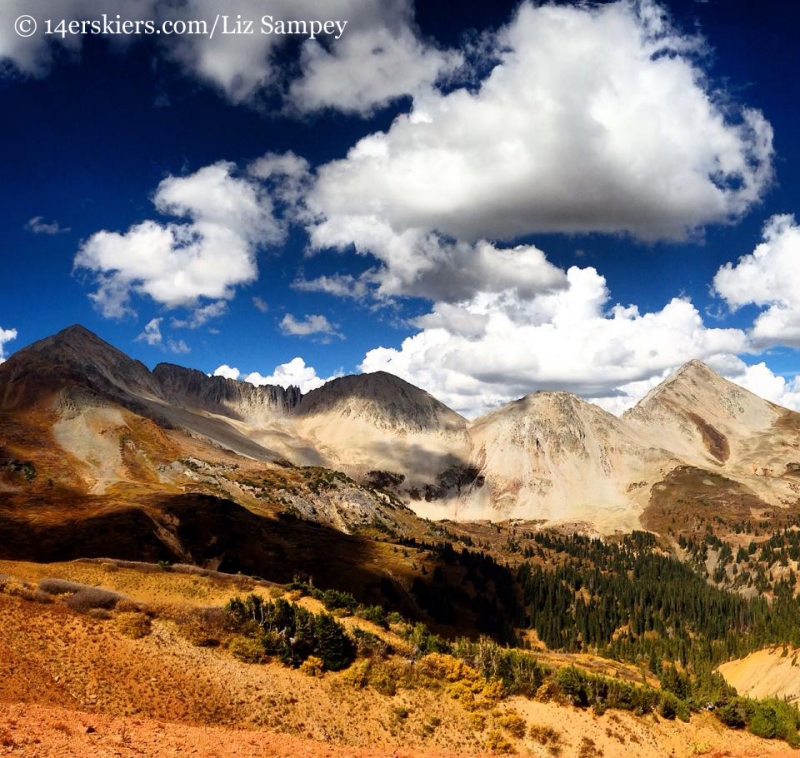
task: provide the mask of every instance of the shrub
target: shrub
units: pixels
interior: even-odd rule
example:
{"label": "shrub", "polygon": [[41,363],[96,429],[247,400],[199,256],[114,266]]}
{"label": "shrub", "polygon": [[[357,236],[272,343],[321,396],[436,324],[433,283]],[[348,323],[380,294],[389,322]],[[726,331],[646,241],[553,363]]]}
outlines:
{"label": "shrub", "polygon": [[395,667],[384,664],[380,664],[370,663],[366,670],[366,681],[368,685],[380,694],[388,696],[393,696],[397,694],[398,680]]}
{"label": "shrub", "polygon": [[175,620],[180,634],[192,644],[198,647],[216,647],[228,636],[230,629],[228,623],[228,617],[223,609],[211,607],[187,609],[181,612]]}
{"label": "shrub", "polygon": [[542,745],[551,745],[560,744],[562,738],[560,733],[552,727],[547,725],[532,724],[530,728],[530,738]]}
{"label": "shrub", "polygon": [[474,713],[469,716],[469,723],[471,728],[476,731],[483,731],[486,727],[486,715],[479,713]]}
{"label": "shrub", "polygon": [[137,612],[126,612],[117,615],[116,622],[117,626],[122,634],[133,639],[140,639],[150,634],[152,630],[151,620],[146,614]]}
{"label": "shrub", "polygon": [[323,661],[318,657],[311,655],[300,665],[300,671],[308,676],[319,677],[323,675]]}
{"label": "shrub", "polygon": [[460,660],[452,656],[439,653],[432,653],[423,657],[417,664],[418,669],[422,674],[438,680],[443,680],[454,683],[459,681],[476,682],[480,679],[480,674]]}
{"label": "shrub", "polygon": [[115,592],[97,587],[87,587],[76,592],[67,598],[65,602],[72,610],[83,613],[88,613],[90,610],[97,609],[109,610],[114,608],[122,596]]}
{"label": "shrub", "polygon": [[585,736],[581,738],[581,742],[579,746],[578,757],[581,758],[600,758],[603,756],[603,752],[601,748],[597,746],[591,738]]}
{"label": "shrub", "polygon": [[353,644],[344,631],[341,625],[331,616],[327,614],[320,614],[316,619],[314,634],[316,638],[316,651],[323,662],[326,669],[336,671],[347,667],[354,658]]}
{"label": "shrub", "polygon": [[487,734],[486,743],[486,749],[492,752],[503,754],[513,754],[517,752],[512,745],[499,730],[492,730]]}
{"label": "shrub", "polygon": [[665,691],[660,693],[657,709],[658,714],[664,718],[669,720],[673,720],[677,717],[684,722],[689,722],[689,709],[687,703],[679,698],[671,692]]}
{"label": "shrub", "polygon": [[735,729],[740,729],[745,727],[747,714],[743,701],[737,698],[719,705],[715,710],[715,714],[720,721],[727,727]]}
{"label": "shrub", "polygon": [[234,636],[230,642],[228,648],[232,655],[239,660],[248,663],[260,663],[264,661],[265,657],[264,648],[258,640],[252,638],[241,636]]}
{"label": "shrub", "polygon": [[527,726],[525,720],[515,711],[508,711],[498,719],[499,725],[513,736],[518,739],[524,738],[527,730]]}
{"label": "shrub", "polygon": [[355,627],[352,632],[356,648],[356,654],[360,657],[371,657],[384,658],[392,652],[391,646],[386,642],[376,635],[364,630]]}
{"label": "shrub", "polygon": [[38,586],[40,590],[52,595],[71,594],[88,588],[91,586],[66,580],[51,578],[47,578],[39,581]]}
{"label": "shrub", "polygon": [[761,701],[744,701],[748,719],[747,724],[749,731],[758,736],[769,739],[776,738],[784,739],[792,746],[800,745],[800,738],[797,733],[800,726],[800,713],[791,705],[781,700],[774,698]]}
{"label": "shrub", "polygon": [[354,597],[349,593],[342,592],[330,589],[322,592],[320,599],[328,611],[339,610],[343,610],[352,614],[358,608],[358,604]]}
{"label": "shrub", "polygon": [[589,703],[588,678],[585,674],[572,666],[559,669],[556,673],[555,679],[561,691],[573,705],[580,707],[587,707]]}
{"label": "shrub", "polygon": [[449,652],[449,644],[434,634],[422,623],[417,623],[406,631],[405,636],[407,640],[414,648],[414,653],[416,657],[421,657],[430,653],[445,653]]}
{"label": "shrub", "polygon": [[355,615],[373,623],[382,628],[388,629],[388,623],[386,611],[379,605],[366,606],[360,605],[356,610]]}
{"label": "shrub", "polygon": [[362,689],[369,685],[369,681],[370,669],[372,665],[370,661],[366,660],[357,662],[348,668],[342,675],[341,681],[357,689]]}

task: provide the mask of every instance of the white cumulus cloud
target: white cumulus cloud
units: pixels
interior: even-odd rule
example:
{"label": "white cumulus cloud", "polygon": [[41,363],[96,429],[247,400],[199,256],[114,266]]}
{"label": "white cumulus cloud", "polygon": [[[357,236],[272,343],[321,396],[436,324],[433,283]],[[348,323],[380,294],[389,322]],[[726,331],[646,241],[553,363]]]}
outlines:
{"label": "white cumulus cloud", "polygon": [[5,349],[5,344],[17,338],[18,334],[17,329],[6,329],[0,328],[0,363],[4,362],[6,358]]}
{"label": "white cumulus cloud", "polygon": [[145,325],[144,329],[136,338],[136,342],[144,342],[151,346],[161,346],[163,343],[163,337],[160,326],[164,318],[154,318]]}
{"label": "white cumulus cloud", "polygon": [[304,45],[301,58],[302,76],[293,83],[290,89],[290,100],[298,110],[312,112],[328,108],[368,115],[377,108],[401,96],[418,94],[431,87],[442,76],[452,72],[463,62],[459,52],[443,51],[421,40],[410,23],[396,23],[394,29],[387,26],[367,27],[351,31],[328,50],[318,42],[310,41]]}
{"label": "white cumulus cloud", "polygon": [[[212,38],[186,35],[170,41],[166,54],[193,75],[223,92],[227,98],[237,103],[254,101],[260,94],[279,92],[285,88],[288,71],[278,67],[279,51],[286,47],[291,38],[274,34],[261,34],[261,19],[266,14],[277,20],[336,20],[348,22],[340,39],[302,40],[300,60],[297,64],[298,75],[287,94],[293,108],[302,111],[311,111],[326,107],[366,113],[396,97],[414,93],[437,78],[439,68],[448,64],[449,57],[419,39],[413,23],[413,7],[410,0],[327,0],[323,5],[315,0],[275,0],[267,7],[262,0],[238,0],[235,11],[229,13],[229,23],[234,24],[237,16],[254,22],[255,35],[217,35]],[[187,0],[178,6],[164,1],[159,3],[160,15],[167,17],[206,19],[211,24],[221,9],[216,0]]]}
{"label": "white cumulus cloud", "polygon": [[283,334],[289,336],[310,336],[317,335],[342,338],[343,335],[337,330],[337,325],[330,322],[324,315],[310,314],[300,319],[298,319],[291,314],[286,314],[280,322],[280,329]]}
{"label": "white cumulus cloud", "polygon": [[218,318],[227,313],[228,307],[226,300],[219,300],[198,308],[193,311],[187,319],[172,319],[171,323],[173,327],[195,329],[205,325],[208,321]]}
{"label": "white cumulus cloud", "polygon": [[313,367],[307,365],[301,357],[297,357],[286,363],[278,365],[271,374],[266,376],[256,372],[252,372],[243,377],[240,371],[236,368],[223,364],[214,371],[214,375],[247,382],[256,386],[275,385],[287,388],[291,386],[298,386],[303,394],[321,386],[332,379],[342,374],[338,373],[328,378],[320,378]]}
{"label": "white cumulus cloud", "polygon": [[262,246],[281,242],[285,235],[284,224],[274,216],[272,201],[263,185],[248,175],[238,175],[234,164],[222,161],[183,177],[170,176],[160,183],[154,197],[157,212],[186,220],[166,223],[150,220],[134,225],[125,233],[102,231],[96,233],[83,243],[75,259],[75,269],[84,269],[95,274],[97,289],[91,296],[99,310],[107,317],[120,317],[133,312],[130,302],[132,295],[148,296],[156,302],[169,308],[194,305],[202,298],[224,301],[233,297],[237,286],[257,279],[256,251]]}
{"label": "white cumulus cloud", "polygon": [[368,352],[359,368],[363,371],[387,370],[425,389],[462,413],[473,416],[536,390],[568,390],[618,413],[627,408],[674,368],[691,359],[734,354],[749,350],[747,335],[740,329],[708,328],[692,302],[676,297],[658,311],[641,313],[636,306],[608,305],[609,295],[605,280],[595,269],[572,267],[566,272],[567,286],[560,290],[523,299],[513,290],[494,294],[480,293],[470,300],[455,304],[435,303],[431,312],[416,321],[422,330],[404,341],[399,349],[378,348]]}
{"label": "white cumulus cloud", "polygon": [[728,263],[721,267],[714,277],[714,289],[733,310],[752,304],[764,308],[755,319],[751,334],[754,341],[761,346],[778,345],[800,347],[800,228],[792,215],[776,215],[769,219],[764,227],[763,240],[752,253],[741,257],[736,264]]}
{"label": "white cumulus cloud", "polygon": [[475,92],[462,87],[444,94],[433,89],[416,97],[410,113],[398,116],[390,128],[361,139],[344,158],[321,167],[308,203],[322,220],[323,230],[316,233],[316,244],[344,245],[347,233],[358,246],[376,224],[388,226],[395,235],[438,232],[463,241],[512,239],[535,232],[627,232],[645,239],[682,238],[711,223],[725,223],[740,216],[761,198],[772,177],[772,128],[758,111],[719,104],[697,60],[702,42],[674,31],[658,4],[646,0],[598,5],[521,5],[514,19],[496,35],[500,61]]}
{"label": "white cumulus cloud", "polygon": [[[458,54],[442,52],[420,38],[413,21],[412,0],[327,0],[323,6],[315,0],[274,0],[267,7],[262,0],[240,0],[228,9],[212,0],[5,0],[0,6],[0,74],[46,76],[62,54],[79,57],[85,36],[80,34],[44,35],[43,20],[89,21],[107,18],[134,21],[153,20],[158,26],[167,21],[204,22],[210,32],[218,15],[225,15],[230,29],[240,20],[252,22],[252,34],[222,34],[221,19],[215,34],[158,35],[160,55],[190,75],[216,89],[233,103],[254,103],[265,95],[288,98],[294,110],[311,111],[326,107],[366,113],[396,97],[416,92],[436,81],[441,68],[451,68]],[[261,34],[263,16],[271,15],[274,21],[338,20],[347,24],[339,40],[327,35],[321,42],[294,35]],[[41,28],[31,37],[25,39],[14,31],[14,20],[25,14],[37,19]],[[144,35],[117,34],[106,37],[112,45],[123,46],[145,39]],[[284,55],[285,49],[300,41],[300,58]]]}
{"label": "white cumulus cloud", "polygon": [[216,369],[213,374],[215,376],[219,376],[230,379],[238,380],[241,375],[240,371],[236,368],[223,364]]}
{"label": "white cumulus cloud", "polygon": [[531,245],[502,248],[485,241],[471,243],[448,240],[435,233],[426,233],[414,228],[397,234],[386,222],[372,216],[348,216],[331,218],[311,228],[311,244],[314,249],[333,248],[344,250],[353,244],[358,254],[375,256],[381,264],[364,272],[360,277],[325,277],[309,281],[301,280],[294,284],[299,289],[355,296],[365,292],[382,299],[398,296],[424,297],[432,300],[457,301],[473,295],[476,291],[497,292],[513,287],[524,296],[565,286],[566,282],[563,272],[549,262],[542,251]]}

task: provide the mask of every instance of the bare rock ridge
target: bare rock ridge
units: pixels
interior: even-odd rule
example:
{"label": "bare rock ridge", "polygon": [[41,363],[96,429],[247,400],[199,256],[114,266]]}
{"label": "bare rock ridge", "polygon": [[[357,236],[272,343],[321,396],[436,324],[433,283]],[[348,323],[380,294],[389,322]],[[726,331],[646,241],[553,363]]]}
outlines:
{"label": "bare rock ridge", "polygon": [[536,392],[469,422],[421,389],[385,372],[338,378],[303,396],[297,388],[259,387],[168,364],[159,364],[153,372],[78,325],[16,352],[0,369],[0,410],[26,424],[26,409],[46,406],[55,416],[52,435],[62,450],[85,461],[101,488],[113,483],[126,458],[109,441],[131,422],[131,414],[256,461],[286,459],[297,465],[318,465],[342,471],[358,481],[392,487],[420,515],[436,518],[521,518],[589,524],[602,531],[638,529],[641,515],[665,489],[674,472],[690,466],[710,496],[716,473],[755,501],[775,508],[798,504],[800,486],[800,414],[770,403],[720,377],[699,361],[688,362],[620,418],[565,392]]}
{"label": "bare rock ridge", "polygon": [[294,386],[287,388],[271,385],[257,387],[249,383],[218,376],[208,376],[200,371],[162,362],[154,368],[153,374],[166,398],[175,404],[203,409],[216,414],[229,416],[240,421],[257,423],[291,413],[300,401],[301,395],[299,388]]}
{"label": "bare rock ridge", "polygon": [[73,325],[52,336],[36,342],[12,355],[2,366],[2,388],[0,392],[0,411],[20,407],[35,401],[41,394],[68,388],[77,388],[119,400],[136,396],[155,399],[161,397],[161,389],[156,379],[144,364],[127,356],[80,325]]}
{"label": "bare rock ridge", "polygon": [[456,432],[464,430],[467,424],[466,420],[429,394],[400,378],[386,372],[375,372],[337,378],[303,396],[297,409],[298,416],[309,416],[332,413],[341,417],[363,419],[379,427],[410,432]]}
{"label": "bare rock ridge", "polygon": [[296,410],[296,429],[323,454],[327,466],[340,469],[357,478],[363,478],[378,470],[398,476],[407,491],[418,491],[432,486],[441,496],[451,488],[441,484],[446,472],[467,468],[471,449],[466,420],[426,392],[393,375],[383,372],[338,378],[303,396]]}
{"label": "bare rock ridge", "polygon": [[646,443],[619,418],[569,393],[542,391],[526,396],[473,421],[469,428],[474,447],[474,462],[486,479],[485,495],[492,507],[523,518],[533,513],[544,519],[588,521],[598,527],[636,528],[638,510],[645,506],[648,489],[641,484],[659,479],[667,467],[676,463],[668,452]]}
{"label": "bare rock ridge", "polygon": [[787,506],[797,503],[800,488],[793,472],[800,461],[800,414],[769,402],[718,375],[701,362],[694,360],[681,367],[622,416],[622,420],[649,444],[659,444],[685,463],[730,478],[768,505]]}
{"label": "bare rock ridge", "polygon": [[789,412],[720,377],[700,361],[694,360],[686,364],[649,393],[632,409],[623,414],[623,419],[629,426],[638,430],[648,439],[658,439],[672,451],[699,464],[722,466],[732,458],[734,462],[743,445],[755,436],[768,432],[778,418]]}

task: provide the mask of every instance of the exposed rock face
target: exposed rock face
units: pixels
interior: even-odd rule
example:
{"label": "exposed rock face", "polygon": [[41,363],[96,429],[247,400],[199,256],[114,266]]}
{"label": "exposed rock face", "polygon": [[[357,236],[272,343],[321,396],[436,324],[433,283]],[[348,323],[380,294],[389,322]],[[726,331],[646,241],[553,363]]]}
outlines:
{"label": "exposed rock face", "polygon": [[326,465],[347,471],[351,476],[364,477],[376,470],[404,476],[404,487],[409,489],[432,484],[444,470],[467,463],[471,447],[466,420],[424,391],[391,374],[377,372],[336,379],[304,396],[296,410],[296,422],[299,433],[316,447],[324,457]]}
{"label": "exposed rock face", "polygon": [[645,438],[660,444],[686,460],[696,464],[718,468],[729,464],[734,468],[748,440],[768,431],[787,411],[722,378],[700,361],[695,360],[686,364],[654,389],[633,408],[621,417],[628,426],[640,432]]}
{"label": "exposed rock face", "polygon": [[0,386],[0,409],[9,410],[29,405],[42,397],[66,389],[78,389],[123,402],[138,398],[158,399],[161,395],[160,387],[147,367],[139,361],[134,360],[102,340],[82,326],[74,325],[55,335],[39,341],[16,353],[3,364]]}
{"label": "exposed rock face", "polygon": [[695,466],[720,473],[747,486],[768,503],[782,505],[795,502],[800,491],[792,466],[800,460],[800,414],[773,404],[722,378],[700,361],[693,360],[682,367],[623,415],[622,420],[650,444],[659,444],[681,459]]}
{"label": "exposed rock face", "polygon": [[467,463],[471,447],[466,420],[424,391],[395,376],[381,371],[372,374],[364,374],[336,379],[304,396],[297,408],[296,422],[299,433],[319,450],[328,466],[341,469],[357,478],[366,477],[370,471],[380,470],[404,476],[404,488],[412,489],[433,483],[441,471]]}
{"label": "exposed rock face", "polygon": [[588,521],[599,527],[635,528],[638,513],[645,504],[649,487],[675,462],[667,452],[644,442],[618,418],[566,392],[537,392],[498,409],[474,421],[470,426],[474,447],[474,461],[487,483],[482,495],[485,504],[507,515],[551,520]]}
{"label": "exposed rock face", "polygon": [[385,372],[374,372],[335,379],[303,396],[297,410],[297,415],[306,417],[325,415],[337,416],[343,419],[356,419],[365,421],[374,427],[400,433],[412,433],[459,434],[465,431],[467,423],[464,418],[447,407],[428,393],[393,375]]}
{"label": "exposed rock face", "polygon": [[249,383],[217,376],[208,376],[202,372],[166,363],[156,365],[153,374],[165,396],[173,403],[184,407],[197,408],[255,425],[264,424],[277,416],[282,417],[292,412],[300,401],[301,395],[298,387],[265,386],[257,387]]}
{"label": "exposed rock face", "polygon": [[[679,467],[689,467],[710,488],[716,480],[705,472],[718,472],[729,493],[716,492],[718,503],[740,490],[771,506],[797,503],[800,489],[800,415],[768,402],[721,378],[698,360],[686,364],[619,419],[565,392],[538,392],[502,407],[471,423],[419,388],[385,372],[338,378],[303,397],[297,388],[261,387],[163,363],[153,372],[77,325],[15,353],[0,369],[0,411],[12,421],[19,440],[53,440],[53,460],[67,453],[80,462],[74,470],[92,492],[101,493],[118,481],[145,481],[154,486],[193,440],[258,461],[285,459],[297,465],[321,466],[345,472],[356,480],[402,493],[418,514],[433,517],[487,518],[510,517],[592,523],[602,531],[639,528],[639,516],[665,484]],[[347,505],[329,497],[316,503],[296,501],[297,511],[316,510],[341,527]],[[370,520],[369,504],[352,509],[356,521]],[[164,429],[184,435],[178,443]],[[8,486],[16,486],[10,473]]]}

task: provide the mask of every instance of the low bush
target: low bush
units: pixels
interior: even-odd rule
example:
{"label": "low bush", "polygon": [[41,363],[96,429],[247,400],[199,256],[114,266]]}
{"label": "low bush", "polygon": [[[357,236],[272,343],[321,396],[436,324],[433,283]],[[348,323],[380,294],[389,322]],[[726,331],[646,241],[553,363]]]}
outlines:
{"label": "low bush", "polygon": [[229,641],[228,649],[234,657],[241,661],[248,663],[260,663],[264,661],[266,657],[263,647],[258,640],[249,637],[241,636],[235,636]]}
{"label": "low bush", "polygon": [[514,754],[517,752],[514,747],[499,730],[493,729],[488,732],[486,740],[486,749],[492,752],[500,754]]}
{"label": "low bush", "polygon": [[124,612],[118,614],[116,618],[116,623],[119,630],[123,635],[133,639],[139,639],[149,635],[152,630],[152,626],[151,619],[146,614],[139,612]]}
{"label": "low bush", "polygon": [[81,589],[68,597],[65,602],[68,607],[75,611],[82,613],[87,613],[91,610],[101,609],[104,610],[112,610],[123,597],[119,594],[112,591],[97,587],[88,587],[85,589]]}
{"label": "low bush", "polygon": [[510,710],[502,715],[498,720],[498,724],[505,730],[515,738],[520,739],[525,737],[527,730],[527,724],[523,717],[519,715],[516,711]]}
{"label": "low bush", "polygon": [[384,658],[393,652],[392,647],[381,638],[374,634],[356,627],[352,629],[352,633],[356,648],[356,655],[359,657],[369,657]]}
{"label": "low bush", "polygon": [[462,661],[450,655],[439,653],[431,653],[421,658],[416,667],[422,674],[441,681],[473,683],[478,681],[481,677],[478,671],[472,668]]}
{"label": "low bush", "polygon": [[549,725],[532,724],[530,728],[530,738],[543,746],[560,744],[562,740],[561,733]]}
{"label": "low bush", "polygon": [[359,605],[355,611],[355,615],[363,619],[371,622],[382,628],[387,629],[389,625],[386,612],[383,607],[376,605],[369,606]]}
{"label": "low bush", "polygon": [[38,581],[38,588],[42,591],[52,595],[73,594],[82,590],[89,589],[90,585],[83,584],[67,580],[52,578],[46,578]]}
{"label": "low bush", "polygon": [[174,619],[180,634],[192,644],[198,647],[215,647],[221,644],[230,636],[233,629],[230,625],[228,616],[224,609],[216,607],[202,607],[182,610]]}
{"label": "low bush", "polygon": [[300,665],[299,670],[306,675],[314,677],[319,677],[323,675],[323,661],[316,656],[310,656]]}

